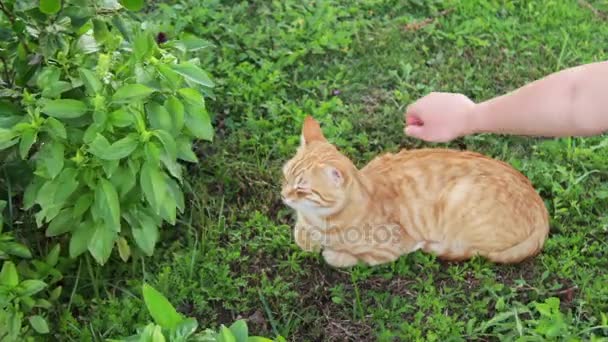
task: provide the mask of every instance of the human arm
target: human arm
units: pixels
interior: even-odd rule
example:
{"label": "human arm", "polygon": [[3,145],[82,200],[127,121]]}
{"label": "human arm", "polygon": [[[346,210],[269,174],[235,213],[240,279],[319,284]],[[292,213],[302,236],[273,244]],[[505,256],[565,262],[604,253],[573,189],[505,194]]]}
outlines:
{"label": "human arm", "polygon": [[442,93],[432,93],[420,99],[406,109],[406,134],[428,141],[446,142],[461,136],[477,133],[492,133],[559,137],[564,136],[586,136],[598,134],[608,130],[608,62],[598,62],[566,69],[549,75],[504,95],[476,104],[462,94]]}

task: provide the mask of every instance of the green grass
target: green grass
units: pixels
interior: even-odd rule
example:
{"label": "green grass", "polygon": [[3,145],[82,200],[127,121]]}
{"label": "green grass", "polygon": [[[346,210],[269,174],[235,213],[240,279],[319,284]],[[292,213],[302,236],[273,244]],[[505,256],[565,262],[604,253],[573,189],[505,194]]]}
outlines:
{"label": "green grass", "polygon": [[[214,43],[214,47],[200,52],[200,57],[219,84],[210,105],[217,133],[213,144],[201,143],[197,150],[202,162],[190,168],[188,210],[174,229],[166,229],[154,257],[123,264],[116,254],[104,269],[90,267],[84,259],[65,280],[66,303],[60,310],[56,337],[63,341],[98,340],[135,333],[135,327],[149,320],[138,289],[144,279],[164,294],[181,312],[196,317],[203,326],[214,327],[241,317],[248,319],[251,330],[258,335],[281,335],[292,341],[392,340],[415,341],[514,340],[521,335],[528,341],[608,338],[608,184],[608,147],[603,136],[584,139],[542,139],[488,135],[465,137],[448,146],[478,151],[511,163],[531,178],[545,200],[553,221],[551,233],[542,255],[516,266],[497,266],[479,259],[461,263],[445,263],[419,251],[388,265],[339,270],[328,267],[318,255],[300,251],[292,239],[293,214],[279,201],[280,169],[298,144],[300,124],[307,112],[320,120],[328,137],[361,166],[379,153],[423,146],[434,146],[403,135],[403,112],[408,104],[432,90],[462,92],[478,101],[499,95],[561,68],[608,58],[608,7],[601,1],[588,2],[596,11],[578,1],[440,1],[320,0],[302,5],[297,1],[186,1],[159,6],[148,14],[169,35],[188,30]],[[430,18],[434,20],[416,30],[406,29],[406,25]]]}

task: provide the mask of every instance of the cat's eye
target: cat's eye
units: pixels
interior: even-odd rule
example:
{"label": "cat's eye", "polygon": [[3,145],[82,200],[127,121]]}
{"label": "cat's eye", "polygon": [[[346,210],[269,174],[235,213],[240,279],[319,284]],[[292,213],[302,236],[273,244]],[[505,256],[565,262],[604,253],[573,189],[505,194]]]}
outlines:
{"label": "cat's eye", "polygon": [[303,187],[300,186],[296,187],[296,192],[300,193],[304,193],[306,194],[310,193],[310,191],[307,187]]}

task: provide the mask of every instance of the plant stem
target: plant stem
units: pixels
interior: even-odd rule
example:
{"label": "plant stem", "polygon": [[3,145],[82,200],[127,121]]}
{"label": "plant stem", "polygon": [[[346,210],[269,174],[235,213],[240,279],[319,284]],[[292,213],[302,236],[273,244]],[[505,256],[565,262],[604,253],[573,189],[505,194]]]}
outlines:
{"label": "plant stem", "polygon": [[91,264],[90,259],[88,252],[85,252],[85,260],[87,264],[87,267],[88,271],[92,284],[96,298],[98,299],[100,298],[98,285],[97,282],[97,278],[94,274],[94,272]]}
{"label": "plant stem", "polygon": [[0,60],[3,64],[3,69],[5,77],[7,87],[10,88],[12,84],[12,79],[11,81],[8,67],[8,64],[5,58],[1,56],[0,55]]}
{"label": "plant stem", "polygon": [[3,168],[4,174],[6,180],[8,195],[7,197],[9,216],[9,222],[8,224],[11,229],[13,229],[12,222],[13,224],[13,214],[12,195],[12,191],[11,182],[9,178],[7,173],[6,168]]}
{"label": "plant stem", "polygon": [[67,312],[70,312],[71,307],[78,285],[80,279],[80,275],[82,263],[82,260],[80,260],[78,266],[78,268],[75,283],[72,290],[68,304],[67,308]]}

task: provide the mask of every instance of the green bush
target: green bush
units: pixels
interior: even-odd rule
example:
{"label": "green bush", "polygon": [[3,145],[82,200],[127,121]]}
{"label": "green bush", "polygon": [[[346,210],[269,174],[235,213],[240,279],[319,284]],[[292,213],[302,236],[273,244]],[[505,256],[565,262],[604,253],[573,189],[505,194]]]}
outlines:
{"label": "green bush", "polygon": [[[243,320],[238,320],[228,327],[221,325],[218,331],[207,329],[197,332],[198,326],[197,320],[191,317],[185,317],[177,312],[173,306],[164,295],[149,285],[144,283],[142,287],[142,292],[146,306],[150,315],[154,318],[154,323],[150,323],[138,329],[138,333],[123,339],[111,339],[110,342],[162,342],[166,341],[173,342],[197,341],[214,342],[271,342],[274,340],[258,336],[250,336],[246,322]],[[283,337],[279,336],[274,341],[286,341]]]}
{"label": "green bush", "polygon": [[[0,257],[3,261],[0,271],[0,340],[8,342],[21,341],[27,336],[31,341],[33,331],[40,334],[45,334],[49,332],[49,328],[45,312],[52,308],[52,302],[58,299],[62,291],[62,286],[55,286],[63,277],[56,267],[59,259],[60,247],[57,243],[43,260],[31,260],[32,256],[31,252],[26,246],[15,241],[14,237],[8,232],[3,232],[4,220],[0,214]],[[0,200],[0,213],[5,208],[6,202]],[[12,261],[15,257],[22,260],[17,265]]]}
{"label": "green bush", "polygon": [[175,224],[177,215],[185,210],[181,161],[196,163],[197,158],[192,149],[194,139],[213,140],[213,130],[203,97],[210,94],[214,83],[195,59],[188,59],[190,52],[209,46],[208,42],[185,34],[170,40],[124,9],[140,10],[144,1],[119,1],[48,0],[44,1],[6,1],[2,3],[1,29],[0,56],[3,65],[0,98],[0,149],[17,153],[33,169],[33,176],[23,193],[23,210],[35,209],[36,226],[45,227],[47,238],[69,233],[69,255],[74,258],[88,251],[99,264],[106,264],[116,244],[121,259],[126,260],[136,251],[152,256],[162,223]]}

